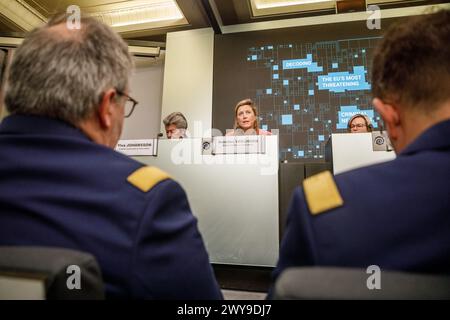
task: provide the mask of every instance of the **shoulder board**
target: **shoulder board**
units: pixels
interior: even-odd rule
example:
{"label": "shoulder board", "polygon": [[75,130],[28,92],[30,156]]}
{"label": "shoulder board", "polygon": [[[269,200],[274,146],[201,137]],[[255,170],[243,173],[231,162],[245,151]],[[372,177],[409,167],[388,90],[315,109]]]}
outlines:
{"label": "shoulder board", "polygon": [[304,192],[306,197],[306,201],[310,210],[311,214],[316,215],[329,210],[342,206],[344,202],[343,201],[333,177],[330,171],[325,171],[304,180],[303,183]]}
{"label": "shoulder board", "polygon": [[165,172],[155,167],[145,166],[138,169],[128,176],[127,181],[134,186],[144,192],[148,192],[152,188],[158,183],[162,181],[170,178],[170,176]]}

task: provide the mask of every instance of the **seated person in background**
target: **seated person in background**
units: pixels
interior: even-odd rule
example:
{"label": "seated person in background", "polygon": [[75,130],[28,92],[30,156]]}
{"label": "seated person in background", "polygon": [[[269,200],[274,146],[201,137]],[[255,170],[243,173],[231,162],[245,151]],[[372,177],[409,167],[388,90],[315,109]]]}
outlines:
{"label": "seated person in background", "polygon": [[185,116],[180,112],[173,112],[163,119],[163,122],[165,126],[166,134],[168,139],[178,139],[187,138],[186,132],[187,128],[187,122]]}
{"label": "seated person in background", "polygon": [[254,103],[251,99],[246,99],[241,101],[236,105],[235,110],[235,117],[234,130],[226,133],[227,136],[234,135],[271,135],[272,133],[258,128],[258,116],[257,109]]}
{"label": "seated person in background", "polygon": [[352,117],[351,118],[348,123],[348,132],[351,133],[361,133],[372,132],[372,125],[370,120],[368,116],[361,114],[357,114]]}
{"label": "seated person in background", "polygon": [[5,103],[10,114],[0,125],[0,246],[43,246],[67,248],[90,253],[98,260],[105,284],[107,298],[172,299],[221,299],[222,295],[214,276],[204,244],[184,190],[164,172],[154,167],[149,167],[113,150],[121,134],[125,113],[125,104],[133,101],[129,94],[129,79],[133,62],[126,43],[112,29],[93,18],[81,18],[81,29],[67,29],[65,16],[60,16],[30,33],[16,51],[10,70],[5,96]]}
{"label": "seated person in background", "polygon": [[449,196],[450,164],[450,11],[442,11],[437,13],[410,18],[390,28],[374,53],[372,80],[374,98],[373,103],[386,125],[389,136],[398,156],[395,160],[347,172],[334,177],[327,171],[305,180],[302,188],[298,187],[294,192],[288,214],[286,230],[282,241],[278,263],[273,275],[273,281],[287,268],[298,266],[335,266],[365,268],[371,265],[378,265],[381,269],[442,274],[450,274],[450,200]]}

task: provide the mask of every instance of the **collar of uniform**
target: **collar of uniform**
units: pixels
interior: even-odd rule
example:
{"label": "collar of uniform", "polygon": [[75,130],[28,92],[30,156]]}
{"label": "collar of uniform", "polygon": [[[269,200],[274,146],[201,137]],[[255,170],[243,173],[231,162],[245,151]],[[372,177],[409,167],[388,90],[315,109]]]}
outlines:
{"label": "collar of uniform", "polygon": [[0,133],[11,133],[44,135],[67,136],[76,136],[85,139],[89,138],[81,131],[70,124],[60,120],[42,116],[28,115],[8,115],[0,124]]}
{"label": "collar of uniform", "polygon": [[438,149],[448,147],[450,146],[450,120],[445,120],[435,125],[428,129],[424,132],[414,141],[401,152],[402,155],[412,154],[413,153],[424,150]]}

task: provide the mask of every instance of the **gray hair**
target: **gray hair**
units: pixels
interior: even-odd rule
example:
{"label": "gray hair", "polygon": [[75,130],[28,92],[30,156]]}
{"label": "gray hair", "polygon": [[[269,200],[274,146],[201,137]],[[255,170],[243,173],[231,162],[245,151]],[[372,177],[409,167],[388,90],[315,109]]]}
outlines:
{"label": "gray hair", "polygon": [[41,115],[59,119],[75,125],[93,113],[98,105],[105,90],[112,88],[122,91],[126,90],[133,63],[126,44],[117,33],[107,26],[93,18],[85,17],[81,18],[81,29],[77,30],[65,29],[65,16],[61,16],[52,20],[46,25],[31,32],[14,54],[5,91],[5,103],[8,110],[11,114]]}
{"label": "gray hair", "polygon": [[173,124],[179,129],[187,129],[187,122],[185,116],[180,112],[173,112],[163,119],[163,122],[165,126],[169,126],[169,125]]}

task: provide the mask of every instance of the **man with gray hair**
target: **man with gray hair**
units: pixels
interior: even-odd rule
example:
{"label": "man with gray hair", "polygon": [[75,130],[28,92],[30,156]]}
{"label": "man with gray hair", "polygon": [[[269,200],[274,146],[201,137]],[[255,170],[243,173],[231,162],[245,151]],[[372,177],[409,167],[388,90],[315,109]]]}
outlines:
{"label": "man with gray hair", "polygon": [[163,119],[163,122],[165,126],[166,134],[168,139],[178,139],[185,138],[187,137],[186,133],[187,127],[187,121],[184,115],[180,112],[173,112]]}
{"label": "man with gray hair", "polygon": [[0,126],[0,245],[62,247],[91,253],[96,257],[100,265],[105,283],[107,297],[122,298],[188,299],[220,299],[222,296],[214,276],[202,238],[197,228],[197,219],[192,215],[185,191],[164,172],[154,167],[148,167],[112,150],[120,137],[124,119],[137,103],[129,94],[129,82],[132,60],[125,42],[107,26],[91,18],[82,18],[80,29],[68,29],[63,16],[31,32],[17,50],[11,66],[5,97],[5,104],[10,114]]}

